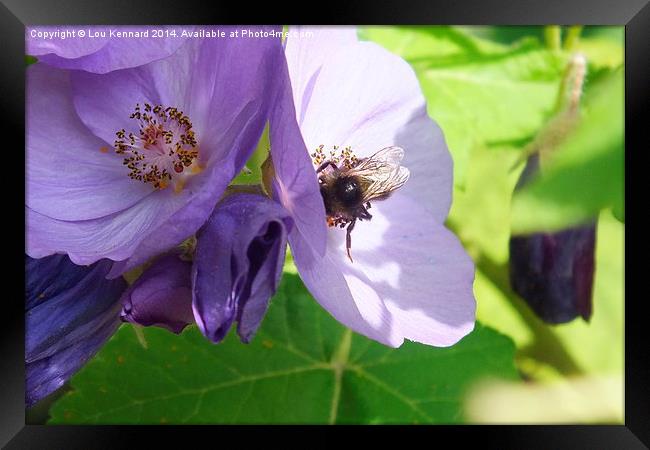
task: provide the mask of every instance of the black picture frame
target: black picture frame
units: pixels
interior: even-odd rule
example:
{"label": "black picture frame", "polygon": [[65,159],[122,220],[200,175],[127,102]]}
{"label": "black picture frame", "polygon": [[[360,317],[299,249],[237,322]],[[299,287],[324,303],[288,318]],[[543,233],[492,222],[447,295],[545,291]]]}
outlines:
{"label": "black picture frame", "polygon": [[[149,446],[160,440],[168,444],[177,441],[196,446],[204,438],[218,446],[225,431],[246,442],[250,437],[250,427],[222,427],[170,426],[153,428],[142,426],[59,426],[25,425],[24,386],[24,304],[19,300],[24,294],[24,247],[18,236],[24,232],[24,204],[19,187],[25,184],[19,165],[24,163],[24,135],[25,89],[24,27],[28,25],[67,24],[147,24],[293,23],[508,25],[580,24],[589,25],[626,25],[625,78],[626,201],[641,196],[633,171],[642,169],[635,154],[648,145],[642,121],[649,104],[650,8],[647,0],[608,1],[604,0],[552,0],[414,1],[370,1],[312,3],[299,6],[295,3],[270,2],[253,6],[242,2],[223,4],[185,0],[181,2],[118,0],[107,2],[75,0],[32,1],[22,0],[4,0],[0,6],[1,80],[0,91],[2,123],[8,131],[4,133],[4,203],[11,209],[5,216],[6,230],[3,249],[9,253],[3,272],[13,290],[4,295],[0,366],[0,444],[11,449],[36,448],[132,448],[142,444]],[[593,448],[622,449],[645,448],[650,444],[650,374],[642,308],[646,298],[640,296],[629,299],[625,308],[625,425],[561,426],[464,426],[408,427],[354,427],[367,438],[385,439],[386,433],[397,434],[400,440],[420,437],[431,445],[441,445],[447,437],[461,448],[475,438],[483,448],[569,449]],[[292,441],[307,443],[307,431],[322,434],[322,443],[338,444],[341,427],[264,428],[260,434],[270,442],[281,433],[291,434]],[[627,207],[625,261],[643,237],[635,232],[635,210]],[[643,278],[634,276],[635,266],[626,264],[625,286],[634,288]]]}

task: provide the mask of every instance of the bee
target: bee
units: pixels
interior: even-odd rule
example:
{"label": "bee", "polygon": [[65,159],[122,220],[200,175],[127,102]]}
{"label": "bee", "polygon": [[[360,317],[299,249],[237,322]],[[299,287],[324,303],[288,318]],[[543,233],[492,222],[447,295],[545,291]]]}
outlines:
{"label": "bee", "polygon": [[373,217],[368,211],[371,207],[371,201],[387,199],[396,189],[401,188],[408,179],[410,174],[408,169],[399,164],[404,155],[404,151],[401,147],[391,146],[380,150],[368,158],[354,159],[345,159],[341,167],[331,159],[324,161],[316,170],[329,226],[346,227],[346,247],[348,258],[353,262],[351,255],[351,233],[357,221],[369,220]]}

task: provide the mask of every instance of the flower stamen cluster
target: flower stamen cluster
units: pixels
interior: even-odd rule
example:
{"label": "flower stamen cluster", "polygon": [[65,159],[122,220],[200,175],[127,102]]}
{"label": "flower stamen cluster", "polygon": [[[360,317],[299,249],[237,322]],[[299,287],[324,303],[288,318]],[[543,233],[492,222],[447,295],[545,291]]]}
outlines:
{"label": "flower stamen cluster", "polygon": [[[124,129],[117,131],[114,146],[116,153],[125,156],[123,164],[130,169],[129,178],[151,184],[157,189],[164,189],[188,168],[192,167],[198,155],[198,144],[190,119],[175,107],[169,107],[165,108],[161,105],[153,106],[145,102],[142,110],[140,104],[136,104],[135,109],[130,118],[139,121],[139,136]],[[182,189],[183,181],[178,184]]]}
{"label": "flower stamen cluster", "polygon": [[325,145],[321,144],[310,156],[315,167],[319,166],[324,162],[328,160],[339,166],[342,165],[346,168],[350,169],[358,164],[359,160],[352,150],[351,146],[348,146],[342,149],[337,145],[333,145],[329,153],[329,157],[326,156],[324,149]]}

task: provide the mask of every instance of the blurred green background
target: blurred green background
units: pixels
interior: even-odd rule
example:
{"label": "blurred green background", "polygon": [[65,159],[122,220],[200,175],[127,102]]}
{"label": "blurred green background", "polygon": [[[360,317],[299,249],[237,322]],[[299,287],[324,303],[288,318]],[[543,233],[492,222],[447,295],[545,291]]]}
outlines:
{"label": "blurred green background", "polygon": [[[412,64],[427,100],[429,115],[441,126],[454,160],[455,193],[447,225],[457,234],[476,264],[475,294],[478,306],[476,330],[451,349],[437,349],[410,343],[394,351],[346,331],[315,303],[301,284],[289,257],[282,286],[257,337],[248,347],[231,336],[222,345],[211,346],[193,326],[178,337],[159,329],[138,330],[125,324],[97,357],[72,379],[70,385],[28,412],[28,421],[58,423],[508,423],[623,423],[623,262],[624,216],[623,193],[623,27],[503,27],[433,27],[362,27],[359,37],[376,42]],[[560,229],[596,215],[598,219],[593,315],[589,323],[580,319],[556,326],[544,324],[510,288],[508,277],[508,242],[512,229],[523,232]],[[523,168],[522,156],[556,113],[558,95],[567,63],[577,51],[586,56],[587,70],[581,102],[582,121],[555,149],[557,155],[540,179],[513,197],[514,186]],[[256,159],[269,147],[262,141]],[[239,181],[255,181],[255,172]]]}

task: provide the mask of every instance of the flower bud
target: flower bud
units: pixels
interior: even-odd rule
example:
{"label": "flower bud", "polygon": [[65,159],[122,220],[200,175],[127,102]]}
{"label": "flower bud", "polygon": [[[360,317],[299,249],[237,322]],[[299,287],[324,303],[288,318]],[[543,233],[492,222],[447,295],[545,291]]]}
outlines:
{"label": "flower bud", "polygon": [[180,258],[177,253],[172,252],[159,258],[124,292],[121,298],[122,305],[121,319],[126,322],[134,323],[144,326],[158,326],[178,334],[189,324],[194,322],[191,306],[192,296],[190,276],[191,268],[191,263]]}
{"label": "flower bud", "polygon": [[594,268],[594,258],[596,223],[592,223],[552,233],[537,233],[526,236],[513,236],[510,240],[510,277],[513,290],[520,295],[539,317],[546,322],[555,324],[569,322],[579,315],[587,322],[592,315],[592,291]]}
{"label": "flower bud", "polygon": [[252,339],[266,312],[271,298],[278,287],[285,258],[287,238],[293,227],[293,222],[285,208],[263,196],[246,193],[237,193],[229,196],[217,205],[210,218],[197,234],[197,244],[192,265],[193,309],[196,322],[199,328],[207,338],[216,344],[224,339],[233,323],[237,321],[237,331],[242,341],[248,343]]}

